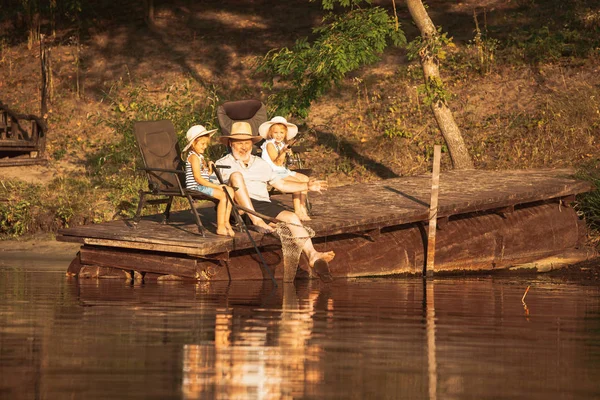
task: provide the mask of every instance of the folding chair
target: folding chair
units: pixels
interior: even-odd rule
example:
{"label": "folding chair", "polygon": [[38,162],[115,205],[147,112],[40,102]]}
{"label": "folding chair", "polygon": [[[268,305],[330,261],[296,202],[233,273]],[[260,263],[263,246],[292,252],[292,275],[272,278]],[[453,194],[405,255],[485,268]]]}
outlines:
{"label": "folding chair", "polygon": [[[182,159],[177,137],[172,122],[167,120],[159,121],[142,121],[134,123],[134,133],[144,164],[144,168],[148,181],[149,191],[140,190],[140,199],[134,221],[139,222],[141,218],[141,212],[145,204],[166,204],[163,223],[168,223],[173,197],[182,197],[187,199],[199,231],[204,237],[206,229],[202,224],[200,217],[194,205],[194,200],[208,200],[218,203],[215,198],[196,191],[190,191],[185,188],[185,164]],[[146,195],[161,196],[163,198],[146,200]]]}

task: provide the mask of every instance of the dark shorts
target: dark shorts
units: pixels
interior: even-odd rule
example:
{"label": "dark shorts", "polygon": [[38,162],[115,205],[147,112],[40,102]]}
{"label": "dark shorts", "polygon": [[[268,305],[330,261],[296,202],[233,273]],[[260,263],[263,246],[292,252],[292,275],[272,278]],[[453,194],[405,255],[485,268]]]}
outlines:
{"label": "dark shorts", "polygon": [[276,203],[257,200],[251,199],[254,210],[259,213],[266,215],[275,219],[282,211],[286,211],[286,208]]}

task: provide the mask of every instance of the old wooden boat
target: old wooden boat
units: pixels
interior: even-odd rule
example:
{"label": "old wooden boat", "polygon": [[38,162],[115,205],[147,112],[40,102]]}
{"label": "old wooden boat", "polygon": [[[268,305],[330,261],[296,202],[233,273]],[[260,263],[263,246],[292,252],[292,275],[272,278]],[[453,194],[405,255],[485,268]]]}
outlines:
{"label": "old wooden boat", "polygon": [[[572,170],[539,170],[491,171],[476,170],[444,172],[440,178],[440,185],[435,264],[435,272],[466,271],[488,271],[520,267],[550,269],[595,257],[594,251],[584,246],[585,223],[572,207],[576,195],[593,189],[591,184],[571,178]],[[314,216],[308,225],[315,230],[314,246],[321,251],[334,250],[337,254],[330,266],[334,278],[393,275],[398,274],[422,274],[425,262],[431,182],[430,175],[398,178],[333,188],[311,198]],[[209,234],[205,237],[199,234],[189,209],[172,214],[171,222],[163,224],[159,215],[146,216],[136,225],[129,219],[62,229],[56,240],[82,243],[82,248],[67,270],[69,274],[84,277],[117,277],[153,279],[164,277],[177,277],[206,281],[229,281],[270,279],[245,233],[230,238]],[[283,277],[283,264],[280,243],[275,237],[252,232],[253,237],[277,280]],[[215,217],[212,202],[199,210],[205,225],[214,232]],[[311,274],[305,260],[301,259],[296,278],[308,278]],[[272,199],[289,205],[289,195],[276,195]]]}

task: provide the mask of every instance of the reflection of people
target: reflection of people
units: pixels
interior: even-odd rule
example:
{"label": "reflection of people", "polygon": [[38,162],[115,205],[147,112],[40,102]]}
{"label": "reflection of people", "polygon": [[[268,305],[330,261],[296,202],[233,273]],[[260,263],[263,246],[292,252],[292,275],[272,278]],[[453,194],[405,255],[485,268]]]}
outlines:
{"label": "reflection of people", "polygon": [[[262,146],[262,157],[273,169],[278,175],[287,180],[303,182],[308,182],[309,178],[305,175],[295,171],[292,171],[286,167],[287,158],[291,153],[289,142],[297,135],[298,129],[296,125],[288,122],[282,116],[277,116],[272,119],[260,125],[259,130],[260,136],[266,139]],[[307,191],[292,193],[293,199],[294,211],[301,221],[306,221],[310,220],[306,206],[306,201]]]}
{"label": "reflection of people", "polygon": [[[307,191],[315,191],[320,192],[327,189],[327,182],[319,180],[311,180],[307,182],[291,181],[283,179],[262,159],[251,154],[253,144],[262,139],[253,135],[250,124],[246,122],[237,122],[232,125],[231,135],[221,137],[222,142],[231,147],[231,153],[217,161],[217,164],[231,167],[222,170],[223,177],[230,185],[237,188],[234,199],[240,205],[247,208],[288,223],[289,228],[293,236],[297,238],[308,238],[309,234],[303,226],[297,215],[270,201],[267,184],[271,185],[282,192],[289,193]],[[302,250],[308,258],[310,267],[325,281],[331,280],[328,263],[335,257],[334,251],[320,252],[314,248],[312,241],[308,239],[304,243]],[[257,231],[264,233],[272,233],[274,229],[262,219],[254,215],[248,214]]]}
{"label": "reflection of people", "polygon": [[203,154],[210,142],[210,139],[217,129],[208,131],[201,125],[194,125],[186,132],[187,144],[183,150],[184,152],[190,149],[187,156],[186,163],[186,187],[190,190],[198,191],[219,200],[217,208],[217,228],[216,232],[218,235],[235,236],[235,233],[229,221],[232,206],[228,200],[225,191],[226,189],[232,197],[233,195],[233,188],[219,184],[216,178],[212,173],[213,165],[206,162]]}

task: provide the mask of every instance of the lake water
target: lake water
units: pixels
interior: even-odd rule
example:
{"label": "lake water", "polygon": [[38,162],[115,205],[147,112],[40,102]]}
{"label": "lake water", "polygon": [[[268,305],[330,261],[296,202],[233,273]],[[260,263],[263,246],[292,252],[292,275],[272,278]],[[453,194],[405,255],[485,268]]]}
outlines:
{"label": "lake water", "polygon": [[567,282],[546,276],[436,278],[425,282],[419,278],[338,280],[328,286],[319,282],[299,282],[274,289],[270,282],[248,282],[229,284],[158,283],[128,284],[120,280],[78,280],[65,277],[68,261],[49,258],[42,260],[24,257],[0,261],[0,399],[304,399],[585,399],[600,398],[600,287],[591,284]]}

